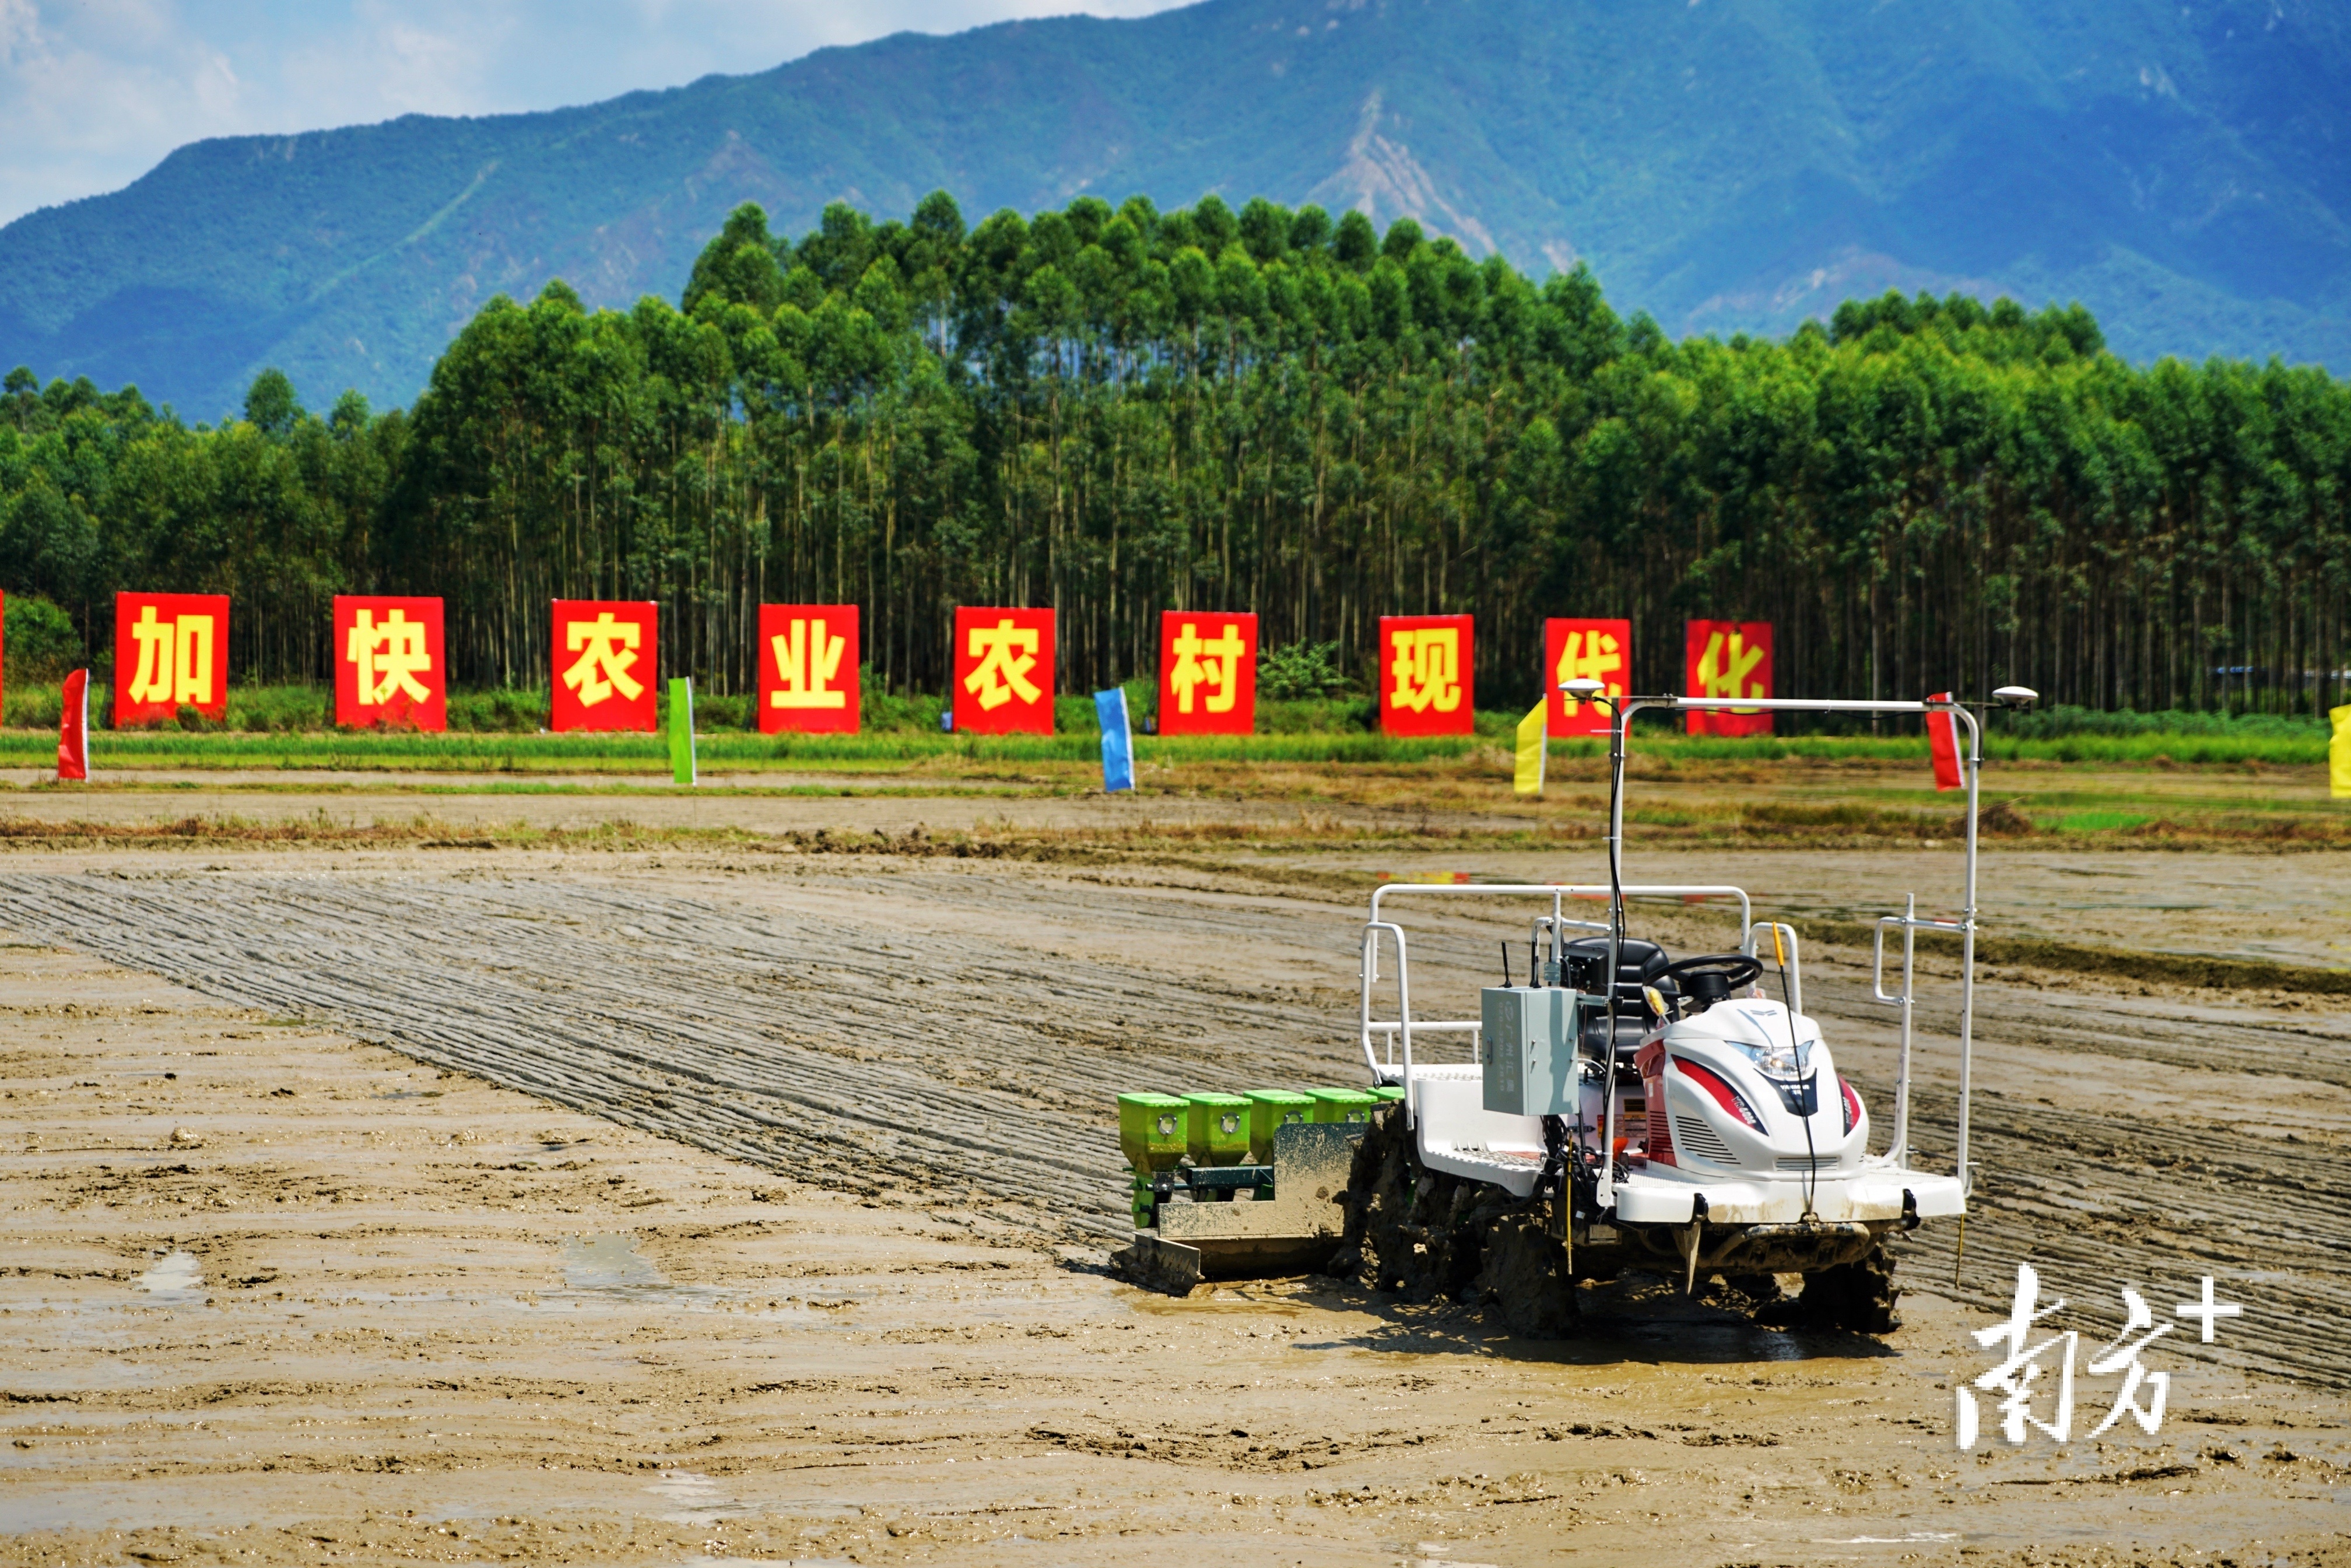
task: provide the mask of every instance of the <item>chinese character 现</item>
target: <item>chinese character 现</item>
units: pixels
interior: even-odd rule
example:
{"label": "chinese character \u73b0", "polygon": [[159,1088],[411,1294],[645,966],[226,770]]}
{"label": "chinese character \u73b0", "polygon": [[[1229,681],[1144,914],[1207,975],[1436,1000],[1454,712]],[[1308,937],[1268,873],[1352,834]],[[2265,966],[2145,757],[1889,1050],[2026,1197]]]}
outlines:
{"label": "chinese character \u73b0", "polygon": [[1463,697],[1459,682],[1459,631],[1458,627],[1402,628],[1389,633],[1395,655],[1390,664],[1392,706],[1416,713],[1433,710],[1442,714],[1455,712]]}
{"label": "chinese character \u73b0", "polygon": [[974,627],[969,630],[967,653],[980,661],[965,677],[964,684],[983,710],[992,711],[1017,696],[1024,705],[1036,702],[1042,693],[1028,677],[1038,663],[1039,632],[1034,627],[1020,628],[1007,617],[993,627]]}
{"label": "chinese character \u73b0", "polygon": [[1217,639],[1203,640],[1195,622],[1186,621],[1172,645],[1178,659],[1169,677],[1182,713],[1193,713],[1195,689],[1205,684],[1214,689],[1205,699],[1205,710],[1211,714],[1231,713],[1237,704],[1238,664],[1246,651],[1238,624],[1227,622]]}
{"label": "chinese character \u73b0", "polygon": [[[1600,680],[1604,695],[1623,695],[1623,681],[1609,678],[1622,671],[1625,664],[1619,639],[1612,633],[1590,631],[1566,632],[1554,679],[1555,687],[1578,679]],[[1576,716],[1581,706],[1575,696],[1562,694],[1563,714],[1571,718]]]}
{"label": "chinese character \u73b0", "polygon": [[847,636],[829,634],[825,618],[791,619],[785,632],[770,637],[771,652],[777,664],[778,686],[769,695],[769,706],[780,709],[839,709],[846,706],[847,692],[832,687],[846,649]]}
{"label": "chinese character \u73b0", "polygon": [[405,694],[413,703],[427,703],[433,694],[414,677],[432,669],[432,660],[425,647],[423,623],[408,621],[401,608],[391,609],[382,623],[375,623],[371,609],[360,608],[347,641],[346,657],[357,667],[358,700],[361,706],[380,706],[389,702],[395,691]]}
{"label": "chinese character \u73b0", "polygon": [[616,691],[632,702],[643,695],[644,686],[629,674],[638,663],[643,627],[637,622],[618,622],[612,612],[604,611],[594,621],[572,620],[566,626],[566,650],[580,655],[563,674],[564,685],[574,690],[583,706],[593,706],[608,699]]}

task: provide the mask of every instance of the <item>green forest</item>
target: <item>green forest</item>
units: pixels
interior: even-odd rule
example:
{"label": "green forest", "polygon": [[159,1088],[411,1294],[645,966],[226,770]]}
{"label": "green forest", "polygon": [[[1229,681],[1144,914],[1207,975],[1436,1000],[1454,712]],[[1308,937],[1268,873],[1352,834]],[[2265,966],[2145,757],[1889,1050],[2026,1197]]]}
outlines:
{"label": "green forest", "polygon": [[943,193],[888,223],[838,204],[795,243],[747,205],[701,253],[681,300],[592,312],[561,282],[527,304],[496,298],[458,333],[413,409],[374,412],[355,393],[316,413],[275,371],[254,382],[242,419],[192,428],[139,394],[11,371],[0,394],[0,590],[8,592],[10,675],[109,651],[116,589],[228,592],[235,677],[251,684],[327,679],[329,596],[357,591],[444,595],[453,679],[477,688],[544,686],[552,597],[653,598],[663,605],[663,667],[719,695],[748,690],[761,601],[857,602],[871,685],[900,694],[942,689],[956,603],[1050,605],[1059,611],[1061,686],[1080,692],[1153,672],[1162,608],[1255,610],[1264,644],[1362,683],[1382,613],[1475,613],[1479,706],[1532,701],[1546,615],[1630,615],[1641,688],[1677,688],[1686,616],[1771,621],[1782,695],[1907,696],[2020,682],[2085,708],[2313,712],[2343,699],[2351,563],[2351,389],[2316,367],[2118,360],[2086,311],[1922,296],[1852,302],[1785,339],[1668,340],[1646,316],[1619,317],[1584,267],[1537,280],[1400,220],[1382,235],[1360,214],[1205,198],[1186,212],[1082,197],[1063,210],[966,220]]}

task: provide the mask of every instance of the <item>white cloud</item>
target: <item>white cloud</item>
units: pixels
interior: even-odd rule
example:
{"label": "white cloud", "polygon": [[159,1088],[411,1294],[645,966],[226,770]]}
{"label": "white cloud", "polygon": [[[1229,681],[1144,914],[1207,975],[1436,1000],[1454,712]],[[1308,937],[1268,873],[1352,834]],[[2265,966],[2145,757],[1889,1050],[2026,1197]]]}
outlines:
{"label": "white cloud", "polygon": [[382,120],[407,113],[475,114],[545,109],[686,82],[706,74],[761,71],[815,48],[910,30],[943,33],[1015,17],[1072,13],[1126,17],[1170,8],[1177,0],[0,0],[0,224],[34,208],[121,187],[183,142],[216,135],[291,131]]}

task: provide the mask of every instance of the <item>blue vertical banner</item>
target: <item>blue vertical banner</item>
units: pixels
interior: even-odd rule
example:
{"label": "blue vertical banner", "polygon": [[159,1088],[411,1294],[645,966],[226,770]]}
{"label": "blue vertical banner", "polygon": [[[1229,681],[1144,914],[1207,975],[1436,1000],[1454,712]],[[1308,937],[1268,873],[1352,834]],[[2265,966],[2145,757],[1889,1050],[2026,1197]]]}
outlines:
{"label": "blue vertical banner", "polygon": [[1132,739],[1125,690],[1122,687],[1095,693],[1094,697],[1101,734],[1105,793],[1134,790]]}

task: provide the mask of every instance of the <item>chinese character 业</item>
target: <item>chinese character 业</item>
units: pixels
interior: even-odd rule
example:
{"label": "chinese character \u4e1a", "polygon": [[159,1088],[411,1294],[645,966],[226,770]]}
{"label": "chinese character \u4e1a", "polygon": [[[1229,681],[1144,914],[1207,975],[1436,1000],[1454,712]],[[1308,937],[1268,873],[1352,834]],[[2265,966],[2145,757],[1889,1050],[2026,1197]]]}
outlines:
{"label": "chinese character \u4e1a", "polygon": [[597,706],[617,692],[631,702],[642,696],[645,687],[629,674],[638,663],[643,626],[634,622],[618,622],[612,612],[605,610],[595,621],[575,620],[566,623],[566,651],[580,655],[561,676],[565,685],[575,691],[583,706]]}
{"label": "chinese character \u4e1a", "polygon": [[1205,684],[1214,689],[1205,699],[1205,710],[1212,715],[1232,712],[1238,700],[1238,666],[1246,651],[1238,624],[1227,622],[1217,638],[1206,641],[1199,636],[1196,622],[1185,622],[1172,646],[1177,660],[1168,678],[1181,713],[1193,713],[1195,690]]}
{"label": "chinese character \u4e1a", "polygon": [[137,666],[128,694],[133,703],[205,704],[213,699],[214,618],[207,615],[183,614],[172,621],[159,621],[154,604],[142,605],[140,619],[129,629],[138,646]]}
{"label": "chinese character \u4e1a", "polygon": [[1396,630],[1389,634],[1395,656],[1390,664],[1392,706],[1419,714],[1429,710],[1448,714],[1458,708],[1463,695],[1459,683],[1459,631],[1457,626]]}
{"label": "chinese character \u4e1a", "polygon": [[1764,657],[1764,649],[1747,647],[1742,633],[1734,631],[1727,635],[1720,632],[1711,632],[1696,671],[1703,696],[1718,698],[1763,695],[1762,683],[1757,679],[1750,689],[1749,678]]}
{"label": "chinese character \u4e1a", "polygon": [[[1625,663],[1619,639],[1612,633],[1588,631],[1566,632],[1554,676],[1554,687],[1574,680],[1588,679],[1601,681],[1604,695],[1623,695],[1623,681],[1609,679],[1623,670]],[[1563,715],[1570,719],[1577,716],[1581,705],[1576,697],[1562,694]]]}
{"label": "chinese character \u4e1a", "polygon": [[846,650],[846,636],[829,634],[824,618],[820,617],[789,621],[787,632],[769,638],[778,685],[769,695],[769,706],[780,709],[844,709],[848,693],[831,686]]}
{"label": "chinese character \u4e1a", "polygon": [[965,676],[963,685],[974,695],[982,711],[992,711],[1017,697],[1024,704],[1036,703],[1042,692],[1029,677],[1038,662],[1039,632],[1034,628],[1020,628],[1007,617],[992,628],[973,626],[968,632],[967,653],[980,662]]}
{"label": "chinese character \u4e1a", "polygon": [[382,623],[375,623],[371,611],[361,607],[349,633],[345,656],[357,667],[358,702],[362,706],[380,706],[389,702],[395,691],[405,694],[413,703],[429,702],[432,693],[413,677],[418,674],[431,671],[432,662],[424,643],[425,625],[408,621],[401,608],[391,609]]}

